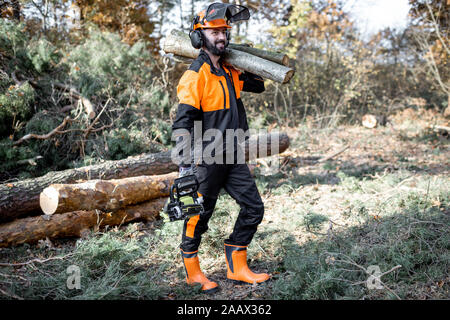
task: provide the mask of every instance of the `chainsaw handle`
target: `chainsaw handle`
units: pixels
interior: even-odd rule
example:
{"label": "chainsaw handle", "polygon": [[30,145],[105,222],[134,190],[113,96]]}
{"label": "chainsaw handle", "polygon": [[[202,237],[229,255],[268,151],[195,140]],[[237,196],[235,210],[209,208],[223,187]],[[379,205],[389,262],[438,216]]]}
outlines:
{"label": "chainsaw handle", "polygon": [[[178,188],[183,189],[187,187],[193,189],[189,192],[197,192],[197,191],[199,187],[199,183],[197,177],[194,175],[187,175],[189,176],[184,176],[176,179],[174,182],[173,186],[178,186],[176,187],[175,187],[177,195],[178,199],[179,198],[185,194],[179,192],[181,191]],[[192,183],[192,179],[193,179],[195,183]]]}

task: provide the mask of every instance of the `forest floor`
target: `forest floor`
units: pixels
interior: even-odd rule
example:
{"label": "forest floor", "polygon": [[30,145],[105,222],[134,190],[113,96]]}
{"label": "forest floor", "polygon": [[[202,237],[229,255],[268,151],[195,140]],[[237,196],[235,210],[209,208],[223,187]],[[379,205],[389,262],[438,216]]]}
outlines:
{"label": "forest floor", "polygon": [[[205,295],[185,284],[184,271],[179,252],[182,222],[166,222],[162,219],[146,223],[134,223],[93,233],[82,239],[63,239],[0,249],[0,298],[19,299],[207,299],[450,299],[450,267],[450,166],[449,137],[428,129],[429,124],[448,125],[447,121],[434,112],[407,109],[390,118],[390,123],[383,127],[368,129],[361,126],[344,126],[326,129],[315,129],[307,125],[285,129],[291,139],[291,145],[281,158],[279,170],[269,175],[262,173],[263,162],[256,163],[255,179],[265,205],[265,216],[248,250],[248,263],[253,271],[271,273],[272,280],[260,285],[237,285],[227,281],[223,241],[231,232],[240,208],[225,192],[220,197],[199,251],[200,263],[206,275],[222,288],[217,294]],[[68,289],[68,266],[77,266],[81,277],[80,289]],[[327,161],[320,160],[338,151],[343,151]],[[1,265],[4,261],[13,264],[28,262],[21,265]]]}

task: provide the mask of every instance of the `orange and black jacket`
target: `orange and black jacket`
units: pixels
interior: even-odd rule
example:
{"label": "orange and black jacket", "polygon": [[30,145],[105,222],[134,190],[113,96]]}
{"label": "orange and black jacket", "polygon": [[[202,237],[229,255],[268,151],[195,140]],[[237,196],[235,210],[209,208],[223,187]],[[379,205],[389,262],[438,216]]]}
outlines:
{"label": "orange and black jacket", "polygon": [[180,79],[177,89],[177,95],[179,100],[179,104],[176,118],[172,126],[172,130],[183,128],[191,131],[194,126],[194,121],[202,121],[202,134],[207,130],[211,128],[218,129],[224,134],[226,129],[239,129],[248,130],[248,126],[246,114],[241,98],[241,91],[260,93],[265,90],[263,78],[248,72],[242,73],[231,66],[221,63],[223,69],[219,70],[214,67],[207,53],[200,49],[199,55]]}

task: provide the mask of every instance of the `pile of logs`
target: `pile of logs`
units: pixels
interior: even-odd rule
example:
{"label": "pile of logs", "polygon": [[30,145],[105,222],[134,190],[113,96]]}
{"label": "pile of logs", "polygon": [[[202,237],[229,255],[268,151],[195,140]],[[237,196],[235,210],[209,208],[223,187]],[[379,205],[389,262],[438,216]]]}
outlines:
{"label": "pile of logs", "polygon": [[[0,247],[36,242],[42,239],[49,239],[81,236],[90,229],[118,225],[137,220],[151,221],[157,219],[167,199],[171,185],[178,176],[178,166],[170,160],[171,150],[155,154],[147,154],[116,161],[108,161],[100,164],[57,172],[51,172],[44,176],[34,179],[0,185]],[[284,152],[289,147],[289,138],[283,132],[249,138],[245,149],[247,161]]]}
{"label": "pile of logs", "polygon": [[[260,76],[265,79],[269,79],[282,84],[288,83],[294,74],[295,70],[289,66],[289,59],[287,55],[282,53],[263,50],[244,45],[229,43],[224,59],[226,63],[230,64],[243,71],[247,71]],[[192,47],[189,36],[184,32],[177,30],[172,30],[168,36],[164,40],[162,48],[165,53],[170,53],[183,58],[195,59],[198,55],[200,50]]]}

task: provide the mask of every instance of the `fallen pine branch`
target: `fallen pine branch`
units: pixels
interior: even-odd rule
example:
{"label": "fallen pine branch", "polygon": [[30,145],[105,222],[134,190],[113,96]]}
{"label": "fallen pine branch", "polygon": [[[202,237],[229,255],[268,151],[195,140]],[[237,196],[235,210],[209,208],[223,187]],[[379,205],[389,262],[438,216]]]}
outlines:
{"label": "fallen pine branch", "polygon": [[0,288],[0,293],[1,293],[6,296],[12,298],[19,300],[24,300],[23,298],[8,292]]}
{"label": "fallen pine branch", "polygon": [[334,158],[345,151],[351,146],[347,145],[340,149],[336,152],[330,155],[323,158],[317,156],[299,157],[294,157],[292,153],[281,154],[280,157],[284,157],[286,159],[283,162],[282,167],[286,167],[289,163],[293,163],[296,165],[304,166],[304,165],[308,166],[309,165],[314,165],[328,161]]}
{"label": "fallen pine branch", "polygon": [[[93,113],[95,118],[89,126],[85,131],[83,136],[85,140],[89,134],[93,129],[94,126],[98,121],[100,117],[105,110],[111,100],[109,98],[107,101],[100,112],[97,116],[98,117],[95,117],[95,113]],[[94,117],[89,117],[92,118]]]}
{"label": "fallen pine branch", "polygon": [[59,125],[47,134],[41,135],[31,133],[24,136],[17,141],[12,144],[15,146],[19,145],[22,143],[27,140],[32,139],[37,139],[44,140],[48,139],[57,134],[59,134],[64,133],[60,130],[67,125],[66,124],[71,122],[73,120],[68,116],[66,116],[61,124]]}
{"label": "fallen pine branch", "polygon": [[350,147],[350,145],[346,145],[346,146],[334,153],[324,158],[319,159],[318,162],[318,163],[322,163],[327,161],[331,159],[336,157],[338,155],[342,153]]}
{"label": "fallen pine branch", "polygon": [[46,259],[42,259],[42,260],[37,258],[26,262],[20,263],[0,263],[0,266],[4,267],[17,266],[23,266],[34,263],[44,263],[53,260],[62,260],[68,257],[73,255],[73,253],[71,253],[64,256],[51,257]]}
{"label": "fallen pine branch", "polygon": [[78,92],[76,88],[60,83],[54,81],[53,85],[58,88],[67,91],[76,99],[80,100],[84,108],[86,113],[90,119],[93,119],[96,115],[92,102],[81,94],[82,93]]}
{"label": "fallen pine branch", "polygon": [[21,165],[26,164],[30,165],[35,166],[37,165],[36,160],[39,160],[44,158],[40,155],[37,156],[32,158],[20,160],[16,162],[18,163],[16,164]]}

